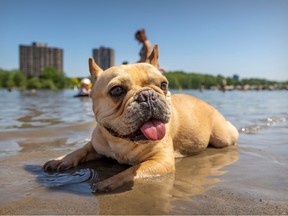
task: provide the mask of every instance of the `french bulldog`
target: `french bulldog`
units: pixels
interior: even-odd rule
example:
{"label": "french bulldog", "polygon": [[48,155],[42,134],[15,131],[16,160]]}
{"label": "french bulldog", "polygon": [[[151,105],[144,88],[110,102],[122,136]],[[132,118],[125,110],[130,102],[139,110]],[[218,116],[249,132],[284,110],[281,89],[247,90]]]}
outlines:
{"label": "french bulldog", "polygon": [[149,59],[151,63],[142,63],[114,66],[104,71],[94,62],[93,58],[89,58],[89,68],[92,80],[94,84],[90,95],[93,102],[93,110],[97,124],[92,134],[91,140],[81,148],[71,153],[49,161],[44,164],[44,170],[59,170],[72,168],[82,163],[106,157],[112,158],[123,164],[128,164],[132,166],[107,179],[94,183],[91,187],[94,192],[113,190],[128,182],[141,178],[146,178],[164,175],[175,172],[175,157],[191,156],[206,149],[209,144],[215,147],[220,148],[236,144],[239,134],[237,129],[220,114],[217,110],[207,103],[192,96],[181,94],[171,95],[168,88],[168,82],[166,78],[158,69],[158,45],[155,45]]}

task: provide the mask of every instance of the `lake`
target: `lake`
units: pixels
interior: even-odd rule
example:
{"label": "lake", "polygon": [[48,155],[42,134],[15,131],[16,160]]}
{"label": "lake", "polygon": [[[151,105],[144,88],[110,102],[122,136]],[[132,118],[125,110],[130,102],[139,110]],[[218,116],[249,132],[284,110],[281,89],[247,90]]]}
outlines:
{"label": "lake", "polygon": [[288,214],[288,91],[230,91],[224,93],[220,91],[206,91],[200,92],[195,90],[171,91],[173,93],[181,93],[190,94],[204,100],[216,108],[231,122],[239,129],[240,137],[237,146],[220,149],[209,148],[202,153],[194,156],[176,160],[176,174],[163,177],[137,181],[114,192],[95,194],[91,193],[90,184],[92,180],[106,178],[128,167],[111,160],[103,160],[96,163],[89,163],[63,173],[44,173],[41,167],[47,160],[65,154],[82,146],[90,137],[92,131],[96,124],[92,110],[92,104],[90,98],[73,98],[75,92],[71,90],[55,91],[48,91],[40,90],[36,92],[14,90],[10,93],[6,90],[0,90],[0,180],[1,184],[0,193],[0,214],[7,214],[148,214]]}

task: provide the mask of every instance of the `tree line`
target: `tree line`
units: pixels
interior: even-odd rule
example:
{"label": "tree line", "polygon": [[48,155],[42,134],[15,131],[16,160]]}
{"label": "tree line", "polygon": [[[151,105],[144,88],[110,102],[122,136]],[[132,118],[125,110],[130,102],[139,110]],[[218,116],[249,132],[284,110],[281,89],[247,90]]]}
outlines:
{"label": "tree line", "polygon": [[169,82],[169,88],[172,89],[197,89],[201,88],[210,89],[214,87],[220,87],[224,79],[225,81],[227,86],[235,86],[256,85],[260,86],[281,85],[286,86],[288,85],[288,81],[280,82],[275,81],[271,81],[264,79],[253,78],[249,79],[239,79],[237,76],[233,77],[225,77],[221,75],[214,76],[212,75],[196,73],[186,73],[182,71],[171,71],[173,72],[168,72],[163,75],[165,75]]}
{"label": "tree line", "polygon": [[[49,67],[45,68],[40,76],[33,76],[25,77],[21,71],[15,70],[11,70],[9,71],[0,69],[0,88],[4,88],[37,89],[50,89],[54,90],[59,89],[72,88],[75,86],[79,87],[81,78],[68,78],[64,73],[60,72],[53,68]],[[275,85],[288,85],[288,81],[282,82],[271,81],[264,79],[259,79],[255,78],[249,79],[238,79],[238,77],[225,77],[221,75],[214,76],[212,75],[196,73],[186,73],[182,71],[172,71],[164,74],[167,78],[169,82],[169,89],[197,89],[201,88],[210,89],[214,87],[218,87],[222,84],[223,80],[226,80],[226,84],[230,86],[242,85],[260,85],[264,86]]]}
{"label": "tree line", "polygon": [[72,88],[75,86],[79,86],[80,84],[80,78],[68,78],[64,73],[60,72],[55,69],[51,67],[46,67],[43,71],[40,76],[30,76],[26,77],[21,71],[17,70],[11,70],[9,71],[0,69],[0,88],[6,88],[10,89],[14,88],[25,89],[48,89],[55,90],[59,89]]}

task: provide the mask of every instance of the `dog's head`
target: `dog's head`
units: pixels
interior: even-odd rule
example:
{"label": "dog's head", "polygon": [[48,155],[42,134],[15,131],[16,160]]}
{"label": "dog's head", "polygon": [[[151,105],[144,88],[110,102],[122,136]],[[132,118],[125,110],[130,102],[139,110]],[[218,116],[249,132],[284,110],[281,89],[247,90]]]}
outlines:
{"label": "dog's head", "polygon": [[99,126],[105,128],[112,136],[132,141],[144,143],[148,141],[152,141],[161,140],[165,135],[166,131],[165,124],[170,120],[170,106],[171,102],[167,79],[161,74],[157,68],[158,51],[158,47],[156,44],[150,57],[150,64],[146,63],[141,63],[126,65],[114,66],[104,71],[96,64],[92,58],[89,59],[89,68],[94,85],[92,89],[91,96],[93,103],[93,110],[97,122]]}

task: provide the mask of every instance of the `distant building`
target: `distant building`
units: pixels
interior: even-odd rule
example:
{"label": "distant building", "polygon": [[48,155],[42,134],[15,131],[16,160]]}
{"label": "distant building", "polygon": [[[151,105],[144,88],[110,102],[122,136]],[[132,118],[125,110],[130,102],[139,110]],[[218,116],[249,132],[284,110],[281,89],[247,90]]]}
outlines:
{"label": "distant building", "polygon": [[98,65],[104,70],[108,69],[110,67],[115,65],[115,55],[114,50],[110,48],[101,47],[98,49],[93,49],[92,54],[94,59],[97,64]]}
{"label": "distant building", "polygon": [[27,45],[20,45],[19,48],[20,65],[20,69],[24,74],[26,76],[34,75],[39,76],[46,67],[52,67],[59,71],[63,73],[63,49],[57,48],[51,48],[45,43],[39,43],[33,42],[31,46]]}

